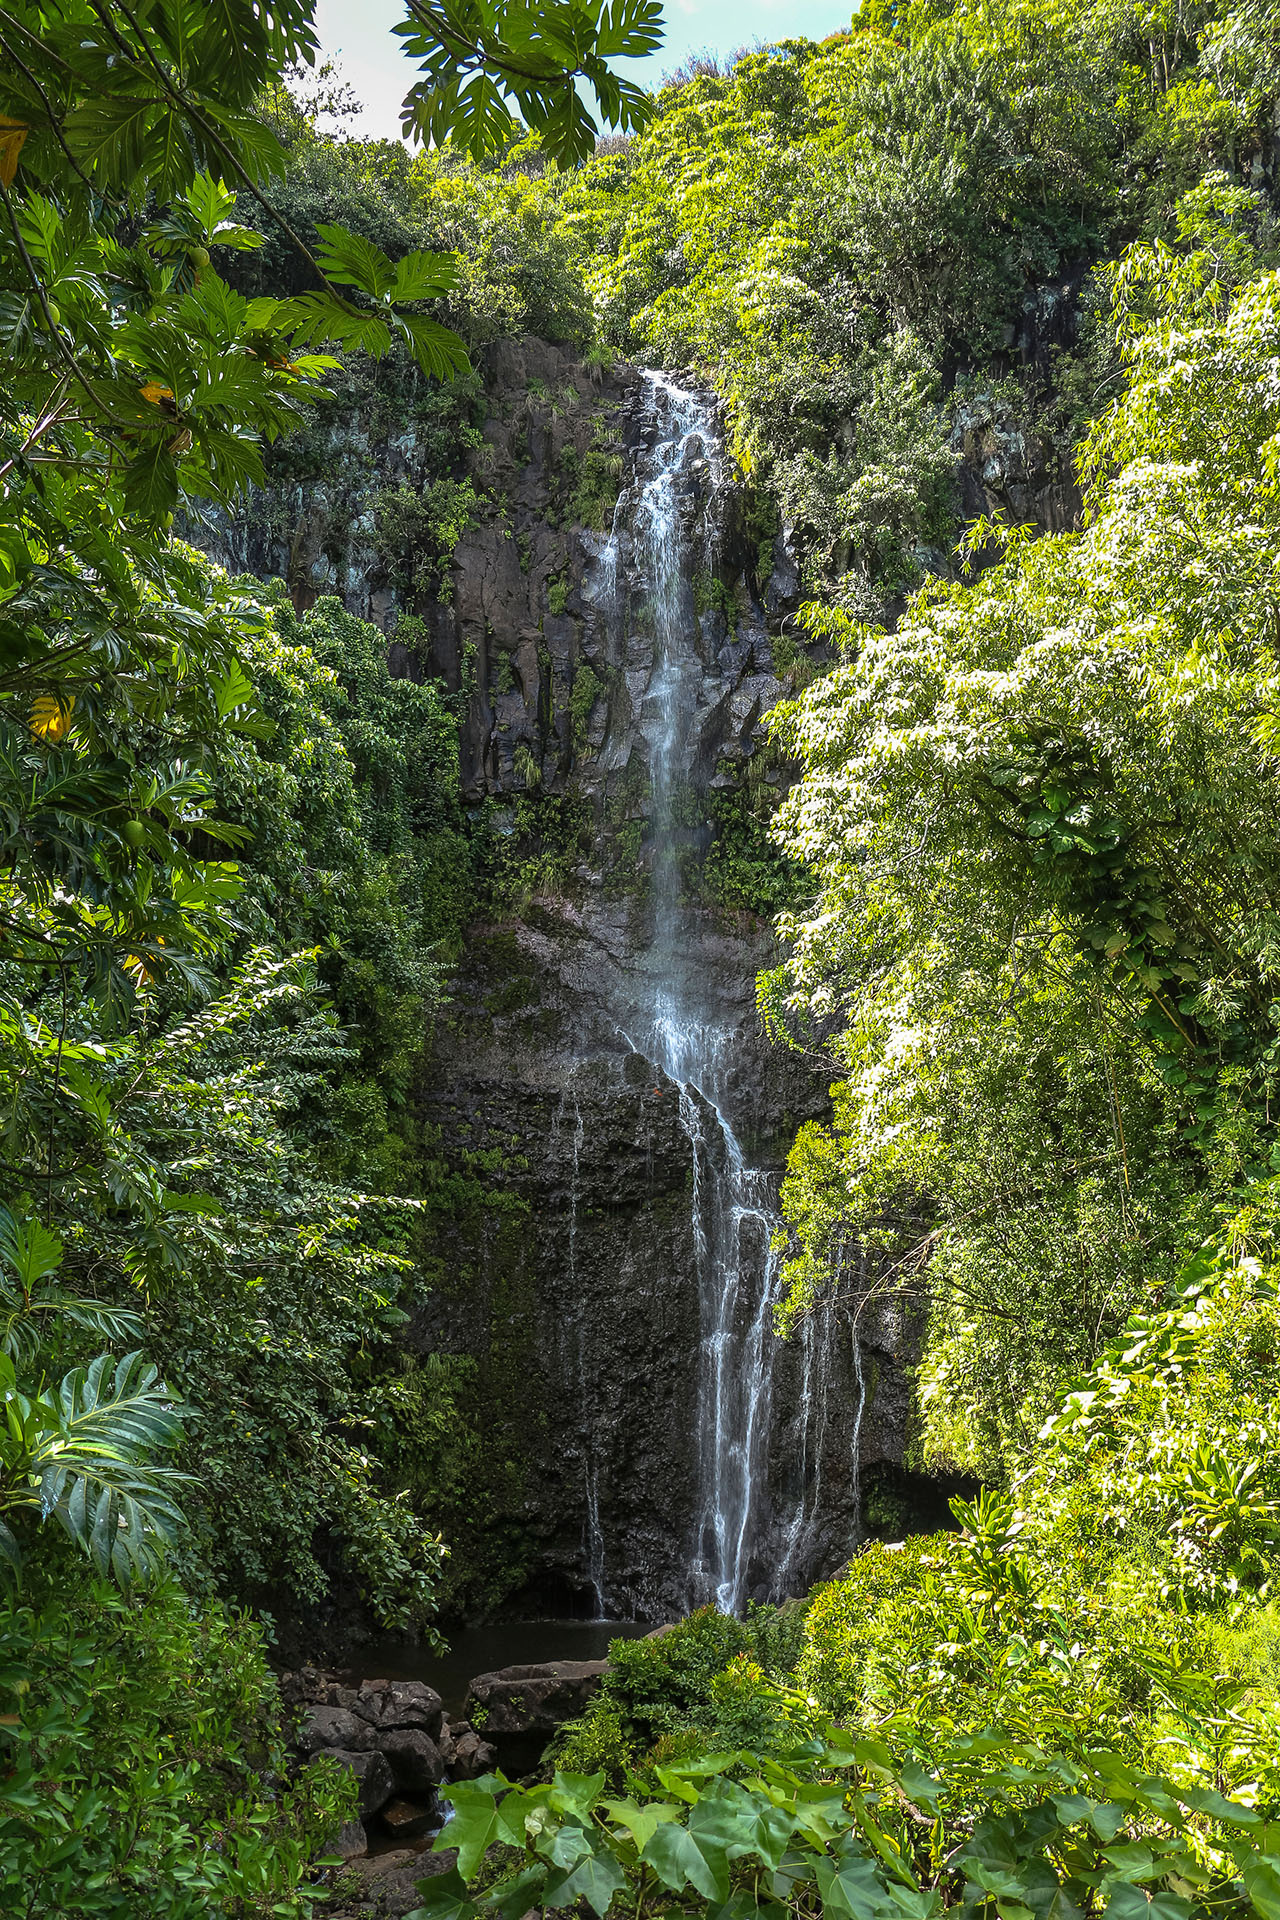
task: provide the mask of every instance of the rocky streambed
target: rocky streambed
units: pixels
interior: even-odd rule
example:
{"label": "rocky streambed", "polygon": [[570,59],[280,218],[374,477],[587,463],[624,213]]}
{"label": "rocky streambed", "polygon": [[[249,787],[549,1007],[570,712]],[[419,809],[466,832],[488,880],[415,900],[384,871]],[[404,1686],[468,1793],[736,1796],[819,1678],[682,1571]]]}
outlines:
{"label": "rocky streambed", "polygon": [[335,1875],[337,1902],[329,1911],[332,1920],[374,1915],[397,1920],[419,1903],[418,1882],[453,1866],[455,1856],[450,1850],[432,1851],[432,1842],[446,1823],[448,1783],[476,1778],[498,1766],[512,1778],[537,1768],[551,1736],[582,1713],[608,1664],[607,1660],[563,1660],[513,1665],[472,1678],[459,1715],[449,1715],[439,1692],[423,1681],[363,1678],[306,1667],[281,1675],[281,1696],[299,1715],[298,1750],[306,1758],[326,1756],[349,1768],[358,1782],[358,1816],[339,1831],[329,1849],[345,1862]]}

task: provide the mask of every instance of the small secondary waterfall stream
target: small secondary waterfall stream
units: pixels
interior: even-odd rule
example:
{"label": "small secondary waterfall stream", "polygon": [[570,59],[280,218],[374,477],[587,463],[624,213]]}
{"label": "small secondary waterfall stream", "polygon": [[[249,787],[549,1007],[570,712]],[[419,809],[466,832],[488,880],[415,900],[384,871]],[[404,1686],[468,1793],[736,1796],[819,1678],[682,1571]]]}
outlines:
{"label": "small secondary waterfall stream", "polygon": [[682,863],[700,853],[681,802],[690,791],[697,743],[698,696],[703,677],[692,574],[716,561],[714,502],[723,481],[717,430],[705,402],[657,374],[647,374],[654,438],[638,457],[634,484],[619,504],[630,530],[630,579],[619,568],[617,527],[603,561],[618,614],[644,622],[652,637],[653,657],[639,722],[650,753],[652,939],[637,974],[637,1013],[646,1026],[626,1036],[633,1048],[674,1082],[692,1158],[692,1217],[701,1331],[697,1416],[699,1512],[695,1519],[690,1603],[713,1602],[725,1612],[741,1612],[748,1596],[766,1479],[774,1339],[771,1323],[777,1264],[770,1245],[777,1223],[769,1175],[752,1168],[725,1110],[734,1037],[707,1010],[705,987],[687,967]]}

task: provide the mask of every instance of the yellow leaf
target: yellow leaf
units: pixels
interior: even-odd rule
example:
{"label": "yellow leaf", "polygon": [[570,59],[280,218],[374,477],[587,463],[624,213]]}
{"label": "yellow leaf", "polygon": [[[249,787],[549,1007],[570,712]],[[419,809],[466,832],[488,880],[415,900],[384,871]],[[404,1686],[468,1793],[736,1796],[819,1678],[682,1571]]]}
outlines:
{"label": "yellow leaf", "polygon": [[7,187],[12,184],[17,170],[19,155],[30,128],[24,123],[0,115],[0,183]]}
{"label": "yellow leaf", "polygon": [[162,405],[165,401],[174,402],[175,396],[172,389],[155,381],[149,381],[140,387],[139,391],[142,397],[151,404]]}
{"label": "yellow leaf", "polygon": [[64,701],[52,695],[40,695],[34,699],[31,710],[30,727],[33,734],[53,744],[60,743],[69,731],[75,700],[74,696],[70,696]]}

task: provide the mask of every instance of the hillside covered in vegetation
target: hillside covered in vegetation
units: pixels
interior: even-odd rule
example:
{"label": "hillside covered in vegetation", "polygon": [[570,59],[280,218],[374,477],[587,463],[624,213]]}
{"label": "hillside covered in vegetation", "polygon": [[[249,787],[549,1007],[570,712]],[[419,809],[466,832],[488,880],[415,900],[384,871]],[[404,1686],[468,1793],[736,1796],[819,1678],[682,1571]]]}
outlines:
{"label": "hillside covered in vegetation", "polygon": [[[555,1736],[540,1777],[460,1779],[415,1912],[445,1919],[532,1911],[921,1920],[954,1908],[992,1920],[1194,1920],[1280,1913],[1280,1328],[1277,1324],[1280,595],[1280,14],[1264,0],[1156,7],[1131,0],[868,1],[828,37],[693,59],[646,95],[609,66],[658,44],[657,7],[411,5],[413,147],[337,134],[309,4],[17,0],[0,11],[0,1398],[0,1914],[169,1920],[354,1911],[334,1846],[365,1792],[341,1758],[304,1758],[270,1663],[378,1630],[432,1639],[574,1577],[608,1597],[592,1542],[612,1525],[633,1561],[662,1533],[688,1409],[671,1306],[710,1105],[649,1065],[565,1080],[582,1005],[607,1001],[583,928],[624,975],[643,971],[629,929],[677,886],[697,924],[696,968],[742,974],[768,1044],[756,1131],[789,1151],[775,1220],[781,1474],[805,1476],[816,1379],[843,1458],[813,1589],[735,1617],[709,1606],[615,1651],[584,1713]],[[701,408],[688,466],[722,518],[684,587],[704,652],[705,766],[663,788],[640,645],[655,596],[636,565],[619,652],[596,640],[602,569],[648,443],[641,368],[665,368]],[[590,1437],[555,1423],[569,1383],[605,1412],[622,1469],[602,1511]],[[923,1495],[961,1477],[951,1527],[925,1526]],[[592,1288],[596,1346],[560,1329]],[[558,1324],[554,1361],[531,1361],[537,1313]]]}

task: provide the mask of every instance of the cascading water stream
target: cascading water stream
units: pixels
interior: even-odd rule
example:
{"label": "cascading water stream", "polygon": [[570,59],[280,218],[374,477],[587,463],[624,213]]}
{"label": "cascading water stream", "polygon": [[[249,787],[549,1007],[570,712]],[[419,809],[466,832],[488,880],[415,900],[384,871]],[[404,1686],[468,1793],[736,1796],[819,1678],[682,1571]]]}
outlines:
{"label": "cascading water stream", "polygon": [[[648,746],[652,801],[652,938],[639,974],[639,1012],[648,1025],[630,1043],[679,1088],[680,1119],[692,1153],[692,1224],[700,1303],[699,1498],[691,1598],[736,1613],[745,1606],[766,1470],[772,1376],[773,1232],[776,1223],[768,1175],[751,1168],[724,1110],[733,1035],[705,1012],[705,994],[685,963],[687,910],[682,897],[679,795],[693,774],[698,696],[704,673],[692,587],[692,564],[714,558],[715,524],[709,510],[721,481],[715,423],[701,398],[652,373],[646,377],[655,441],[640,457],[634,485],[618,509],[629,519],[633,588],[639,592],[653,639],[653,663],[640,722]],[[603,567],[620,614],[626,611],[616,528]]]}

